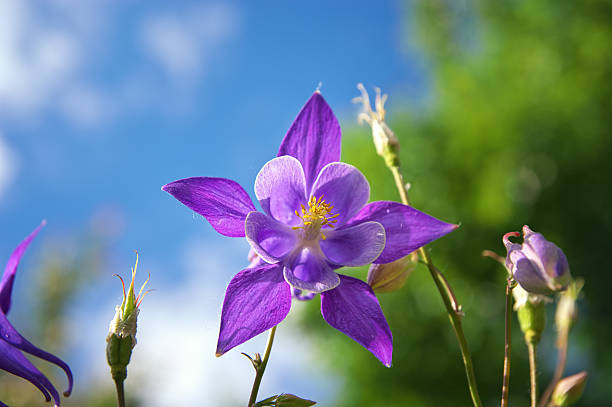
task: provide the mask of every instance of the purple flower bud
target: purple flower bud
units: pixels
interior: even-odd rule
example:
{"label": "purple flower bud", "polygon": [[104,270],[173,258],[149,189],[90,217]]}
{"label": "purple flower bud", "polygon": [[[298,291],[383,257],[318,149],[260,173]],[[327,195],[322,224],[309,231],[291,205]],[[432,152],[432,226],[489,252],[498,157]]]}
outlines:
{"label": "purple flower bud", "polygon": [[510,270],[517,282],[528,292],[538,294],[550,294],[557,291],[562,291],[566,289],[571,280],[568,262],[562,250],[553,243],[546,240],[542,234],[533,232],[526,224],[523,228],[523,244],[513,243],[508,239],[512,236],[519,237],[519,232],[510,232],[504,235],[503,242],[507,249],[506,267]]}

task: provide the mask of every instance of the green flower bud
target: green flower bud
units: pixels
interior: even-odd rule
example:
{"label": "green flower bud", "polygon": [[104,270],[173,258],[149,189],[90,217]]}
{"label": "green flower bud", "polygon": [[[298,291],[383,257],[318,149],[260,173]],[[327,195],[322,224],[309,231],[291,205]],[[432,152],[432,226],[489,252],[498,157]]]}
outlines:
{"label": "green flower bud", "polygon": [[123,300],[121,305],[116,306],[114,318],[110,322],[108,335],[106,339],[107,343],[106,351],[107,357],[107,361],[111,369],[111,375],[115,381],[123,381],[127,376],[127,367],[130,361],[132,351],[136,344],[137,322],[139,311],[139,307],[143,298],[148,291],[142,292],[149,279],[148,278],[142,286],[138,295],[134,295],[134,283],[138,261],[138,253],[136,253],[136,260],[134,268],[132,270],[132,280],[126,294],[124,281],[121,277],[117,275],[121,281],[123,288]]}
{"label": "green flower bud", "polygon": [[577,374],[564,378],[557,383],[553,392],[552,399],[552,405],[556,407],[565,407],[570,406],[577,402],[583,393],[588,375],[586,371],[584,371]]}
{"label": "green flower bud", "polygon": [[545,309],[545,303],[551,301],[546,297],[541,295],[531,294],[525,291],[521,286],[517,285],[513,290],[513,295],[515,299],[514,309],[516,310],[519,324],[527,342],[534,344],[539,343],[543,331],[545,327],[546,316]]}
{"label": "green flower bud", "polygon": [[560,294],[555,316],[555,321],[558,332],[568,332],[577,318],[577,312],[576,301],[584,284],[584,280],[580,279],[576,279],[569,284],[568,289]]}
{"label": "green flower bud", "polygon": [[390,263],[376,264],[371,265],[368,272],[367,281],[374,291],[378,293],[383,293],[397,291],[403,287],[408,277],[416,267],[418,260],[418,256],[415,251],[409,255],[399,259]]}

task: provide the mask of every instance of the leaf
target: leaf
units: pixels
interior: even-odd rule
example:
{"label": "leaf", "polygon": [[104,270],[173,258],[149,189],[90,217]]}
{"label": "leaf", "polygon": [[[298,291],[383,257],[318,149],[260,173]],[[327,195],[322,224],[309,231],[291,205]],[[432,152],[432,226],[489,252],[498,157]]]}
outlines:
{"label": "leaf", "polygon": [[309,400],[301,398],[292,394],[281,394],[276,398],[276,402],[275,407],[307,407],[312,406],[316,404],[316,402]]}

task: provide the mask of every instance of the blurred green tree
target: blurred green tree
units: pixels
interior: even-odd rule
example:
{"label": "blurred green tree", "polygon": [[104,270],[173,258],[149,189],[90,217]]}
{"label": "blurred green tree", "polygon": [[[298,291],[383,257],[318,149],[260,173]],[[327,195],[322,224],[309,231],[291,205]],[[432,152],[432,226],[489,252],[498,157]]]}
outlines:
{"label": "blurred green tree", "polygon": [[[431,93],[425,107],[392,114],[391,126],[400,139],[404,178],[412,184],[411,198],[414,206],[447,221],[461,222],[461,228],[431,246],[433,258],[447,275],[465,312],[464,327],[473,357],[481,396],[485,405],[499,404],[503,356],[504,270],[497,264],[479,255],[486,248],[505,255],[500,236],[528,224],[565,250],[573,275],[585,277],[584,299],[579,303],[580,319],[571,335],[567,375],[587,369],[590,378],[580,405],[598,406],[610,404],[612,389],[607,382],[612,372],[612,331],[606,245],[612,233],[612,212],[608,203],[612,193],[612,2],[604,0],[565,2],[547,0],[489,1],[467,0],[429,0],[410,4],[411,40],[426,58]],[[394,334],[394,365],[387,370],[359,346],[325,325],[318,316],[318,300],[312,301],[304,321],[321,347],[320,360],[343,380],[335,406],[466,406],[471,405],[459,351],[440,298],[425,268],[420,266],[400,292],[378,296]],[[345,131],[343,160],[358,166],[370,180],[373,200],[388,199],[399,200],[391,177],[369,140],[369,128]],[[511,405],[527,405],[529,383],[526,350],[515,318],[513,329],[513,351],[510,397]],[[548,385],[556,359],[551,316],[540,349],[540,387]],[[365,279],[365,271],[345,270]],[[390,95],[390,107],[393,112],[393,101],[405,95]]]}

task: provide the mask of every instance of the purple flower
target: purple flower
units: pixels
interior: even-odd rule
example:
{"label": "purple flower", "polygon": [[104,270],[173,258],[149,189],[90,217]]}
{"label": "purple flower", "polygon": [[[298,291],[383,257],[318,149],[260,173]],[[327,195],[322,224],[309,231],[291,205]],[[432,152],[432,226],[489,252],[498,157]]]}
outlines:
{"label": "purple flower", "polygon": [[24,356],[23,351],[55,364],[65,371],[68,379],[68,390],[63,394],[68,397],[72,391],[73,377],[70,369],[67,364],[55,356],[34,346],[17,331],[6,318],[11,306],[11,297],[13,285],[18,265],[23,253],[45,223],[44,220],[14,251],[10,257],[0,283],[0,369],[28,380],[42,392],[47,402],[53,399],[55,406],[60,406],[60,397],[57,390],[49,380]]}
{"label": "purple flower", "polygon": [[310,299],[316,293],[321,293],[321,312],[326,322],[347,335],[370,351],[386,366],[390,366],[392,355],[392,335],[377,299],[369,285],[359,279],[335,273],[339,267],[392,262],[455,229],[457,225],[447,224],[401,203],[384,201],[368,203],[370,193],[368,181],[354,166],[340,162],[341,131],[336,118],[320,93],[316,92],[301,110],[282,142],[277,157],[265,164],[255,179],[255,194],[264,212],[258,212],[244,189],[234,181],[220,178],[198,177],[175,181],[162,188],[188,207],[205,217],[218,232],[226,236],[245,237],[258,257],[249,267],[236,275],[229,284],[223,305],[217,352],[218,356],[281,322],[290,311],[292,292],[299,299]]}
{"label": "purple flower", "polygon": [[513,243],[508,239],[512,236],[517,237],[521,235],[517,232],[510,232],[504,235],[503,242],[507,249],[506,267],[510,270],[517,282],[528,292],[536,294],[550,294],[556,291],[563,291],[571,281],[568,262],[562,250],[553,243],[546,240],[542,234],[533,232],[526,224],[523,228],[523,244]]}

